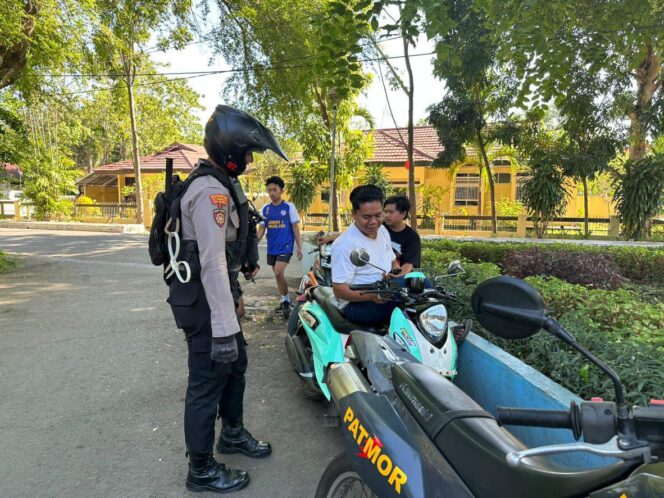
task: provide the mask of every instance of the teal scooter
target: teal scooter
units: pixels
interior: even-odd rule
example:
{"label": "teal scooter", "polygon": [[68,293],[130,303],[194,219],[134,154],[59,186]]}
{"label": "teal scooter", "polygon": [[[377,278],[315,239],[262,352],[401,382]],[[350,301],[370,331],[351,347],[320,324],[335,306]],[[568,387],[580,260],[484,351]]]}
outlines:
{"label": "teal scooter", "polygon": [[[291,314],[285,345],[291,363],[301,382],[304,394],[311,399],[331,399],[327,384],[327,372],[330,365],[351,361],[365,366],[373,352],[352,346],[350,332],[354,331],[385,336],[415,361],[421,362],[447,378],[453,379],[456,374],[457,344],[471,331],[472,321],[459,324],[449,319],[444,302],[455,298],[441,287],[425,288],[425,275],[421,272],[412,272],[405,276],[405,286],[394,280],[382,280],[372,284],[351,285],[351,289],[369,293],[376,293],[398,303],[387,326],[379,324],[369,327],[349,322],[340,312],[331,287],[316,285],[303,289],[297,304]],[[362,249],[355,249],[351,255],[351,261],[356,266],[371,265],[369,253]],[[464,271],[456,260],[449,265],[448,276],[458,275]]]}

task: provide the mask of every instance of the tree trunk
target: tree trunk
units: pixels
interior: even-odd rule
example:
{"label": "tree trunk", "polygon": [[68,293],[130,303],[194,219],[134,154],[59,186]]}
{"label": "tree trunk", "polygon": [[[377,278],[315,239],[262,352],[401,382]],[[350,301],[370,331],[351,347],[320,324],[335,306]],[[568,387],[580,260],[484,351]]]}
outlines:
{"label": "tree trunk", "polygon": [[630,144],[629,159],[635,161],[642,159],[645,156],[647,128],[644,122],[645,114],[651,109],[653,95],[656,90],[656,81],[661,71],[661,60],[654,51],[652,45],[649,45],[644,59],[636,70],[636,77],[637,89],[636,102],[629,114],[631,123],[630,130]]}
{"label": "tree trunk", "polygon": [[39,14],[39,8],[36,1],[32,0],[27,0],[23,9],[25,13],[23,20],[22,38],[11,45],[5,45],[6,40],[0,40],[0,89],[7,87],[13,84],[20,76],[27,63],[29,49],[32,42],[31,38],[34,31]]}
{"label": "tree trunk", "polygon": [[589,223],[588,219],[589,213],[588,185],[587,178],[583,176],[582,180],[584,191],[584,228],[585,238],[588,239],[590,235],[589,228]]}
{"label": "tree trunk", "polygon": [[416,230],[418,225],[417,214],[417,201],[415,189],[415,166],[413,150],[414,148],[414,124],[413,120],[414,110],[414,80],[412,68],[410,63],[408,42],[406,38],[403,38],[405,64],[407,69],[409,81],[408,92],[407,91],[409,105],[408,114],[408,136],[407,153],[409,165],[408,180],[408,195],[411,206],[410,213],[410,223],[412,228]]}
{"label": "tree trunk", "polygon": [[129,106],[131,126],[132,136],[132,144],[133,160],[135,176],[136,219],[137,224],[143,224],[144,222],[142,186],[140,168],[140,160],[138,138],[136,124],[135,107],[134,103],[133,86],[134,81],[132,73],[132,65],[130,61],[123,57],[124,61],[126,82],[128,91]]}
{"label": "tree trunk", "polygon": [[492,231],[493,235],[497,234],[497,221],[495,197],[495,187],[492,172],[485,149],[485,145],[480,132],[478,129],[477,133],[478,147],[480,151],[486,170],[489,184],[491,212]]}

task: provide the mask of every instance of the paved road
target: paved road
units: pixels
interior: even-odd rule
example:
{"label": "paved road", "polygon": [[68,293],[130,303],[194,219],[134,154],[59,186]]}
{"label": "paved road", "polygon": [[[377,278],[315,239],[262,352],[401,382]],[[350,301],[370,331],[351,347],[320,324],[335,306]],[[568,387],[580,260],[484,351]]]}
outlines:
{"label": "paved road", "polygon": [[[160,281],[159,270],[149,263],[146,250],[146,236],[24,230],[0,230],[0,249],[21,254],[22,268],[0,277],[0,495],[4,497],[157,497],[202,496],[185,491],[186,460],[182,430],[183,401],[186,383],[186,349],[165,302],[166,288]],[[247,302],[253,305],[245,324],[250,360],[245,406],[247,423],[256,436],[271,440],[275,449],[271,458],[257,461],[234,455],[224,461],[249,470],[253,479],[248,487],[234,497],[310,497],[327,462],[342,448],[338,430],[321,426],[325,405],[309,402],[301,394],[283,350],[284,323],[266,311],[276,304],[273,280],[269,272],[262,271],[256,285],[247,285]],[[296,265],[291,265],[290,278],[301,273]]]}

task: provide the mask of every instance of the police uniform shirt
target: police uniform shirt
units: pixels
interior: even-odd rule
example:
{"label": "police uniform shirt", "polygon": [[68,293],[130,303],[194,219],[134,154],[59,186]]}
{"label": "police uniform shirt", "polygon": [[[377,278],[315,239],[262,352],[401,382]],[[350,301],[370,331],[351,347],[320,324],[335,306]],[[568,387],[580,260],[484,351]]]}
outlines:
{"label": "police uniform shirt", "polygon": [[240,223],[239,215],[227,188],[212,176],[208,175],[194,180],[181,199],[181,217],[183,240],[197,240],[201,270],[201,279],[211,312],[212,337],[224,337],[234,335],[241,330],[235,311],[235,306],[231,291],[226,255],[226,242],[236,240]]}

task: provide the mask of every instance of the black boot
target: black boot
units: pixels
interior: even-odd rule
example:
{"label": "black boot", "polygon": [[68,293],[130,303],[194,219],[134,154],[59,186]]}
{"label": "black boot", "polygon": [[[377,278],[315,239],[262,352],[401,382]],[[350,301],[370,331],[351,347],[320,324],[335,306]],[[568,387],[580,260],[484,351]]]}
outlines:
{"label": "black boot", "polygon": [[269,443],[256,440],[243,425],[242,421],[231,422],[222,418],[222,428],[217,445],[217,451],[223,454],[240,453],[253,458],[259,458],[264,457],[270,454],[272,450]]}
{"label": "black boot", "polygon": [[249,483],[249,476],[247,472],[242,470],[229,469],[215,460],[212,453],[208,454],[202,454],[190,453],[189,470],[186,482],[186,486],[188,490],[197,492],[204,491],[209,491],[219,493],[230,493],[244,488]]}

